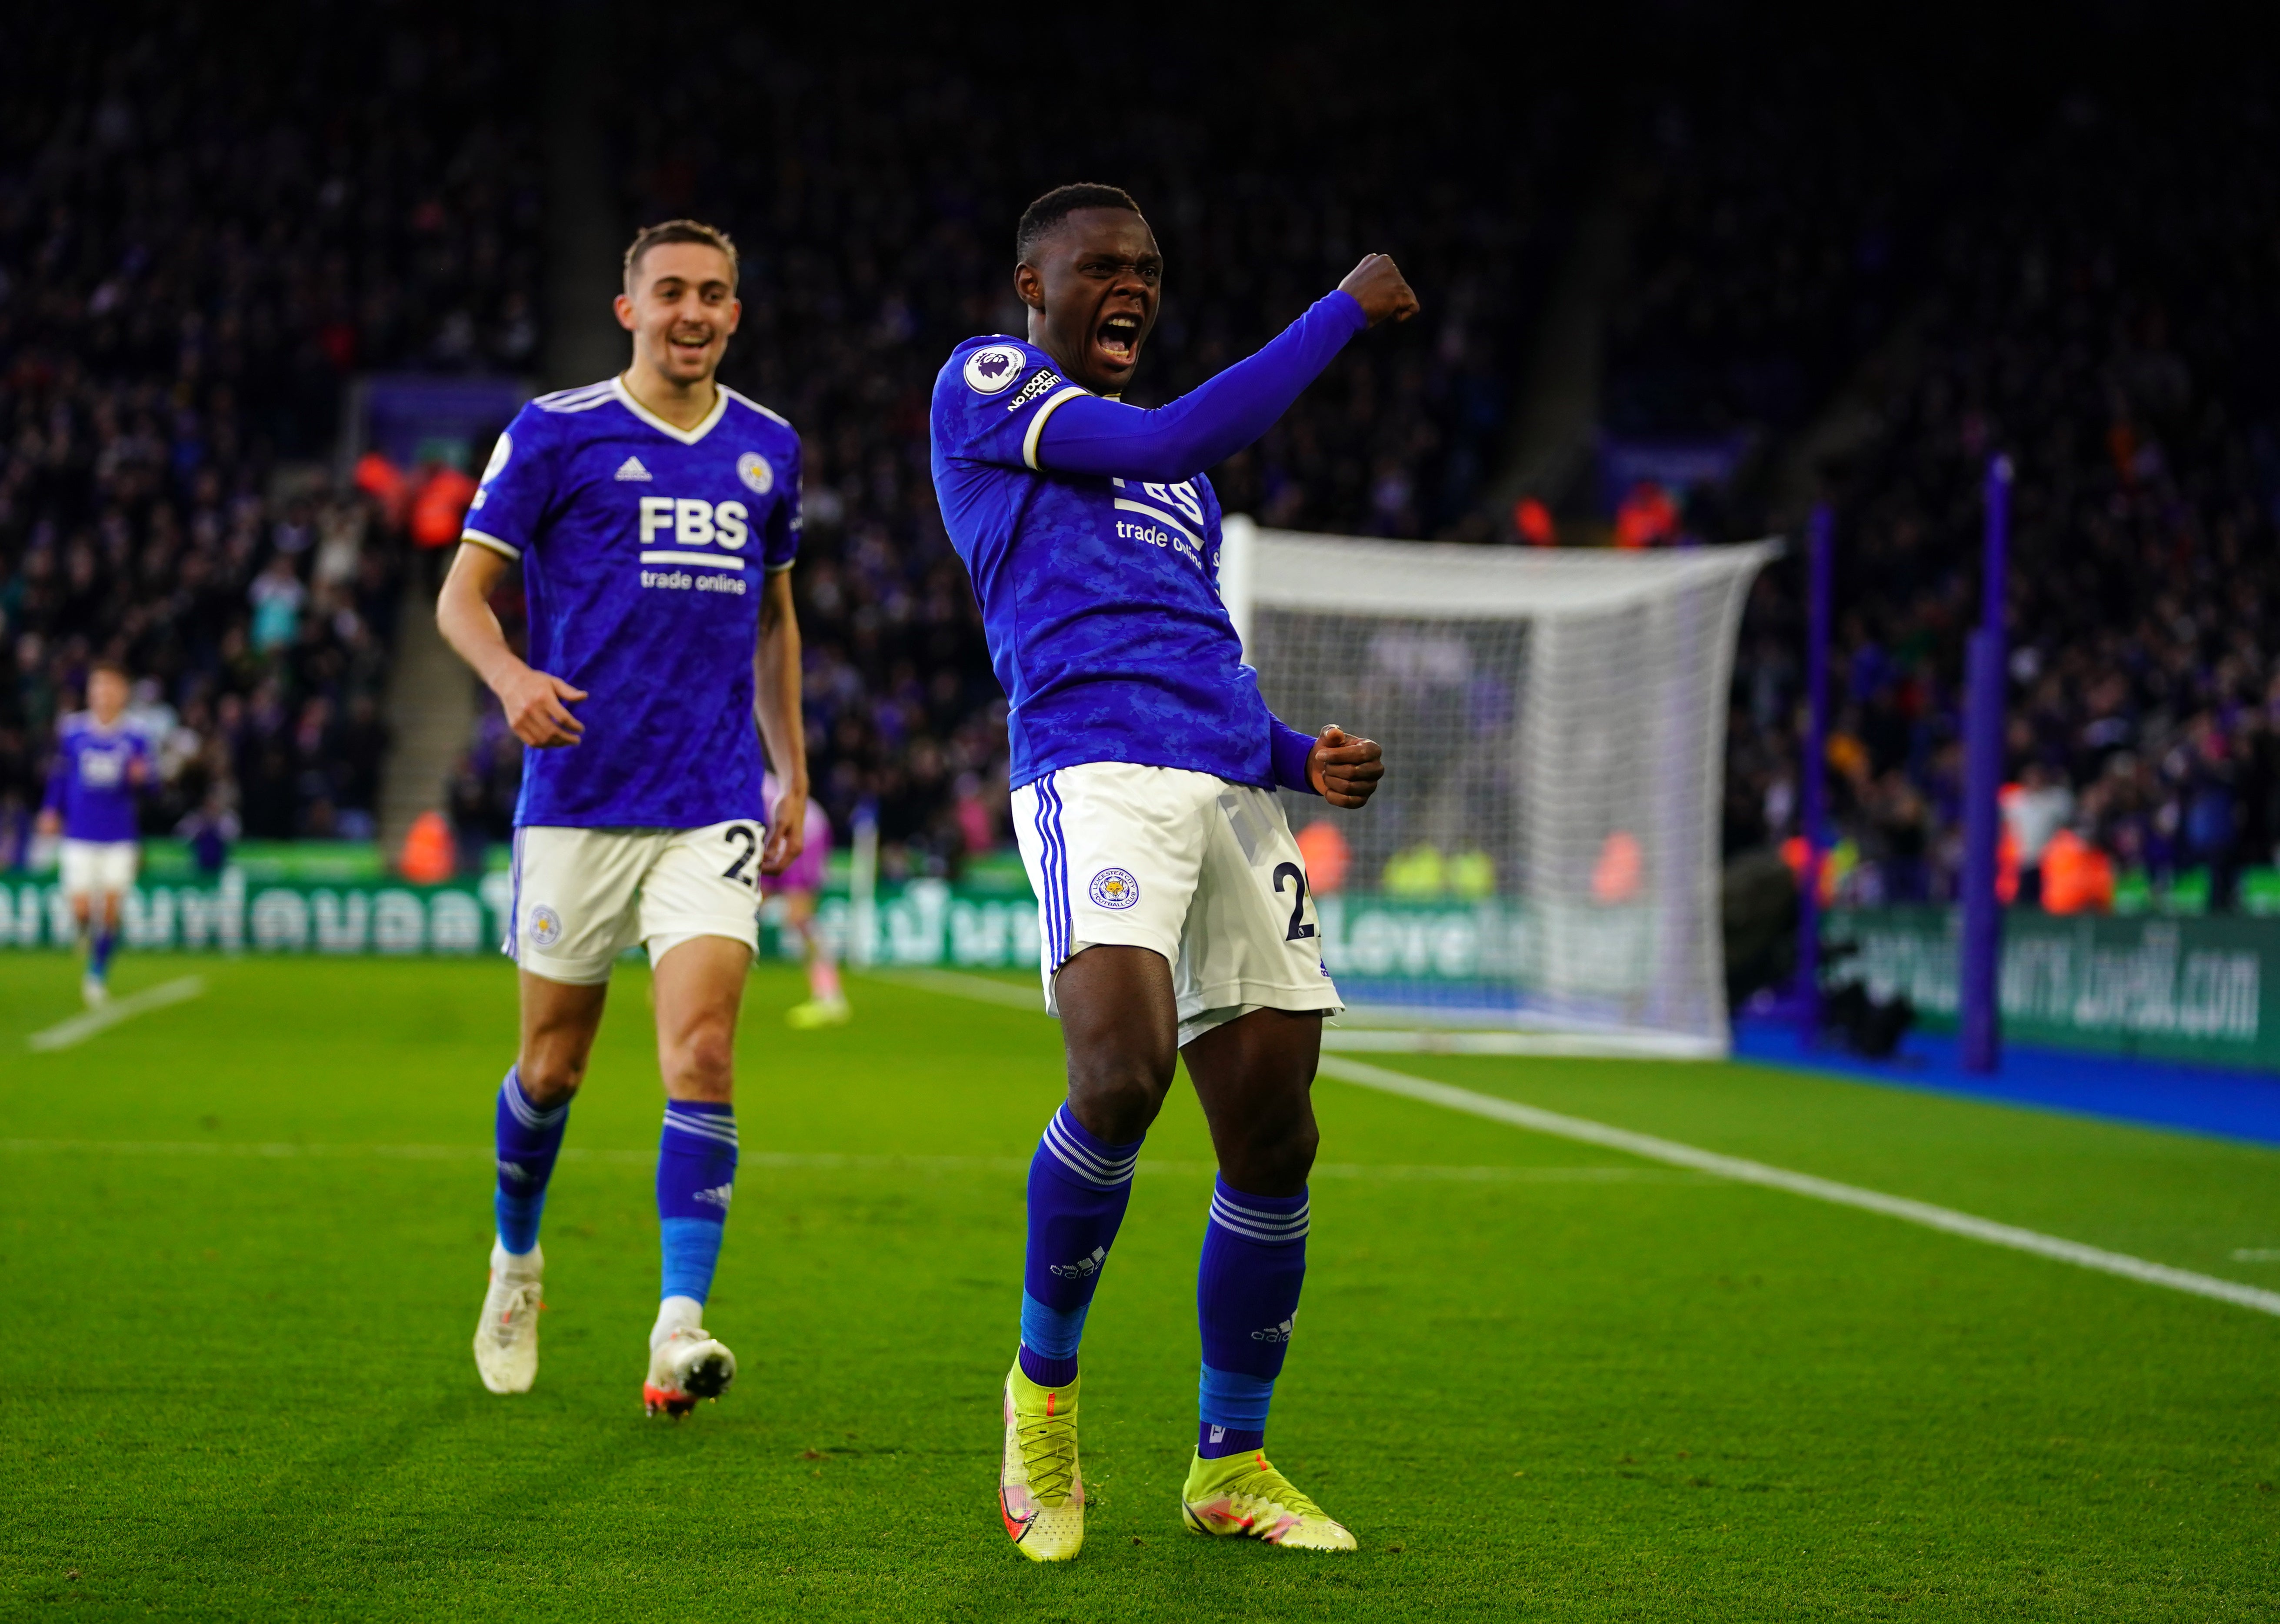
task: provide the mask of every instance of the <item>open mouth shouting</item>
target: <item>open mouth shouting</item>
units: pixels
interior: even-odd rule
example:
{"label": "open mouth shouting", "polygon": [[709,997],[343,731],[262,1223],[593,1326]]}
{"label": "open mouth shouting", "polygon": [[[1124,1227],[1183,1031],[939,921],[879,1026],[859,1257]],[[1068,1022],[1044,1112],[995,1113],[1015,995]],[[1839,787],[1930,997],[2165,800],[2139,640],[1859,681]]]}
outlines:
{"label": "open mouth shouting", "polygon": [[1143,331],[1143,320],[1139,314],[1130,312],[1115,312],[1104,316],[1096,332],[1095,343],[1107,366],[1118,371],[1128,371],[1136,365]]}

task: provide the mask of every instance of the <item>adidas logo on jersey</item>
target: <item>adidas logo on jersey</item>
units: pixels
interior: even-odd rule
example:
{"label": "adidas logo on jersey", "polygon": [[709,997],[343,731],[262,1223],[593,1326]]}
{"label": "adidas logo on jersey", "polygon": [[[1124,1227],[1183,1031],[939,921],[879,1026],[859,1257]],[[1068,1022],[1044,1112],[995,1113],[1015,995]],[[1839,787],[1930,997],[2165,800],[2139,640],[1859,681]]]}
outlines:
{"label": "adidas logo on jersey", "polygon": [[733,1183],[724,1183],[716,1187],[695,1191],[690,1198],[695,1201],[715,1205],[726,1212],[728,1208],[733,1193]]}
{"label": "adidas logo on jersey", "polygon": [[650,481],[653,477],[636,457],[629,456],[617,470],[613,478],[621,481]]}

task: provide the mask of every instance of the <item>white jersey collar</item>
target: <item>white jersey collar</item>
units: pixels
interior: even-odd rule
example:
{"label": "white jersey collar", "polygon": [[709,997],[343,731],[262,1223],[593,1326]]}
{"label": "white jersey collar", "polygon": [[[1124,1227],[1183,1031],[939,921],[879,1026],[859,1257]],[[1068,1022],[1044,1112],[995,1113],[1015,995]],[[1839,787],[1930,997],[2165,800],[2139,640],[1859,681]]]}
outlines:
{"label": "white jersey collar", "polygon": [[612,379],[611,385],[620,403],[637,418],[649,426],[682,443],[693,445],[700,442],[719,422],[725,414],[728,402],[728,392],[715,381],[715,405],[694,428],[685,430],[658,416],[641,404],[626,386],[621,373]]}

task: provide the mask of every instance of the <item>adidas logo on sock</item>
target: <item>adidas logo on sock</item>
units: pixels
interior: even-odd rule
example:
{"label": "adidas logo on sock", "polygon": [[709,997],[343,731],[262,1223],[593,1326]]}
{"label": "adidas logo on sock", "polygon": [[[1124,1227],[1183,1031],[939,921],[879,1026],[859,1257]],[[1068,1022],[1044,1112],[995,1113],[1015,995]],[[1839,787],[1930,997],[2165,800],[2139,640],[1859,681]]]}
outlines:
{"label": "adidas logo on sock", "polygon": [[1252,1339],[1272,1343],[1287,1343],[1290,1339],[1293,1324],[1292,1319],[1288,1319],[1277,1325],[1251,1333]]}
{"label": "adidas logo on sock", "polygon": [[1096,1248],[1091,1254],[1072,1264],[1050,1266],[1049,1272],[1056,1277],[1073,1279],[1090,1278],[1097,1274],[1105,1262],[1105,1248]]}
{"label": "adidas logo on sock", "polygon": [[522,1164],[510,1160],[499,1159],[497,1164],[497,1171],[505,1176],[518,1182],[528,1182],[533,1176]]}
{"label": "adidas logo on sock", "polygon": [[724,1183],[719,1187],[695,1191],[690,1198],[695,1201],[716,1205],[725,1212],[728,1208],[733,1193],[733,1183]]}
{"label": "adidas logo on sock", "polygon": [[621,481],[651,481],[653,477],[636,457],[629,456],[617,470],[613,478]]}

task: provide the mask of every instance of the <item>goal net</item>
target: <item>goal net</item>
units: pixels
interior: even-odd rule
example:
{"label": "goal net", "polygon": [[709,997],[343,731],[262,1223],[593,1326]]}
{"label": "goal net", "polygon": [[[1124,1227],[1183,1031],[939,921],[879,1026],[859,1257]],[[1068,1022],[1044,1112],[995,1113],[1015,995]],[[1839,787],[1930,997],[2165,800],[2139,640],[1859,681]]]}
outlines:
{"label": "goal net", "polygon": [[1328,964],[1351,1008],[1325,1042],[1344,1048],[1443,1047],[1503,1051],[1724,1054],[1728,1043],[1719,890],[1719,835],[1729,681],[1740,613],[1751,581],[1777,543],[1629,553],[1382,542],[1264,530],[1231,517],[1221,560],[1221,588],[1269,706],[1302,730],[1334,722],[1383,743],[1389,773],[1366,812],[1346,815],[1296,795],[1284,803],[1308,859]]}

